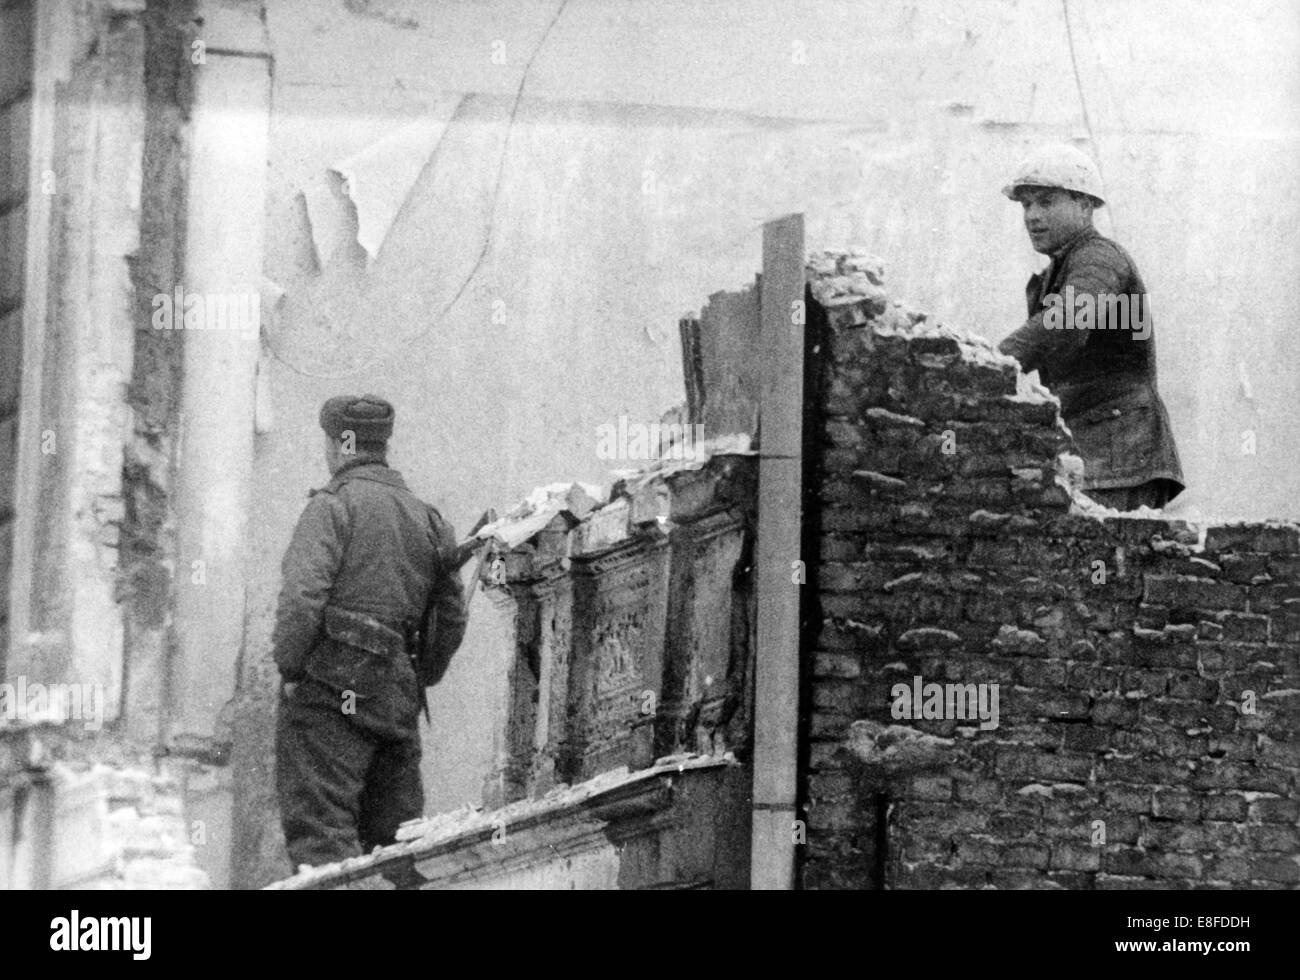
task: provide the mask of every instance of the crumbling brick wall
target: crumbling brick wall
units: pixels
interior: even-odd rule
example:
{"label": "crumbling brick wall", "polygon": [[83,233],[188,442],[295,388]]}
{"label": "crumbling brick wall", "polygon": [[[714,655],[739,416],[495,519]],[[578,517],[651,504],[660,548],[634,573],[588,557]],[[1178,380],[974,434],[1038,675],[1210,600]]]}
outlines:
{"label": "crumbling brick wall", "polygon": [[[808,824],[801,875],[805,887],[1274,888],[1300,884],[1300,528],[1284,524],[1196,527],[1155,517],[1119,517],[1075,496],[1070,479],[1070,441],[1052,397],[1031,385],[985,341],[928,323],[884,295],[879,265],[862,256],[825,255],[812,259],[809,275],[823,431],[813,470],[821,507],[810,517],[819,551],[810,583],[819,630],[808,654],[809,748],[803,783]],[[978,719],[898,719],[894,687],[918,677],[925,683],[999,685],[999,726],[983,730]]]}

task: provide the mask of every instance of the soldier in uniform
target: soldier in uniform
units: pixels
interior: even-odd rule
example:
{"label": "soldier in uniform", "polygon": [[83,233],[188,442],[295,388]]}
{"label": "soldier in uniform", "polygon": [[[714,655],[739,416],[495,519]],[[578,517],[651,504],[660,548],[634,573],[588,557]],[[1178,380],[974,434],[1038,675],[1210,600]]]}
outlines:
{"label": "soldier in uniform", "polygon": [[282,677],[277,728],[276,784],[287,847],[294,868],[335,862],[394,841],[398,824],[423,815],[418,721],[430,658],[444,666],[463,638],[466,618],[453,529],[436,511],[409,491],[400,474],[386,464],[386,449],[394,424],[393,406],[370,395],[330,398],[319,413],[331,481],[311,494],[282,563],[282,584],[273,636],[273,656]]}
{"label": "soldier in uniform", "polygon": [[1099,171],[1087,155],[1067,144],[1042,148],[1025,161],[1002,193],[1023,206],[1025,224],[1034,249],[1052,260],[1044,272],[1031,277],[1027,288],[1028,320],[1001,343],[1000,350],[1017,358],[1026,372],[1038,369],[1042,381],[1060,398],[1062,415],[1085,463],[1083,490],[1102,504],[1122,510],[1162,506],[1184,489],[1183,476],[1166,409],[1157,391],[1155,341],[1144,283],[1129,253],[1093,228],[1093,210],[1105,204]]}

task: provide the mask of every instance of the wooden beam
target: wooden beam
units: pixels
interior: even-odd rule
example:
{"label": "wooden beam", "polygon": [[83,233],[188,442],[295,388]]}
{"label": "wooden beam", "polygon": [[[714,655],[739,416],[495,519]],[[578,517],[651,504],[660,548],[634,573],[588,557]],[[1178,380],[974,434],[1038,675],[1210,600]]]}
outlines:
{"label": "wooden beam", "polygon": [[795,213],[766,223],[763,236],[763,272],[760,285],[760,359],[758,524],[756,548],[756,584],[757,614],[751,887],[758,889],[792,889],[794,884],[794,830],[797,782],[800,586],[793,581],[792,563],[801,559],[804,317],[798,314],[804,300],[804,216]]}

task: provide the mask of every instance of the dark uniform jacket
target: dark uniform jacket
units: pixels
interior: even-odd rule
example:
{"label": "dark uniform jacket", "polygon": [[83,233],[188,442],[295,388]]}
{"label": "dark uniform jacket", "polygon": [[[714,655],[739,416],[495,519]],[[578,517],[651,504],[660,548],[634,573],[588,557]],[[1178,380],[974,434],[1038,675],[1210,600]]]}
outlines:
{"label": "dark uniform jacket", "polygon": [[407,488],[400,474],[377,458],[361,455],[345,464],[322,489],[314,491],[296,527],[282,564],[282,584],[272,640],[274,659],[285,681],[294,681],[311,674],[328,683],[348,679],[330,677],[331,665],[311,656],[318,649],[336,649],[334,641],[375,652],[388,649],[382,641],[387,636],[407,640],[407,650],[428,609],[434,656],[445,661],[462,641],[466,623],[462,584],[452,559],[456,546],[453,529],[435,509],[419,500]]}
{"label": "dark uniform jacket", "polygon": [[[1060,398],[1063,417],[1085,462],[1084,488],[1133,487],[1160,478],[1176,484],[1175,494],[1184,488],[1183,476],[1167,413],[1157,389],[1154,331],[1138,330],[1139,307],[1146,326],[1152,325],[1144,283],[1126,250],[1089,227],[1053,254],[1047,270],[1030,278],[1026,291],[1029,320],[1000,344],[998,349],[1017,358],[1026,372],[1038,369],[1042,381]],[[1060,323],[1049,314],[1049,297],[1077,297],[1091,294],[1096,313],[1092,329],[1050,329],[1044,324]],[[1106,302],[1107,297],[1129,296],[1129,320],[1122,315],[1123,306]],[[1067,324],[1080,322],[1066,309],[1062,318]]]}

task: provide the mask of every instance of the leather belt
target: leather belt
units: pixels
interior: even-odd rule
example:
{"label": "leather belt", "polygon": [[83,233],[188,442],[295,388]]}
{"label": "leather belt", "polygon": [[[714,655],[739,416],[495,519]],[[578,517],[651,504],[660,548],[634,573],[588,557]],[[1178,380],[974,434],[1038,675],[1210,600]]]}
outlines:
{"label": "leather belt", "polygon": [[388,656],[405,656],[408,651],[408,640],[406,624],[390,625],[373,616],[334,606],[326,606],[324,622],[326,634],[336,641],[371,653]]}

